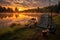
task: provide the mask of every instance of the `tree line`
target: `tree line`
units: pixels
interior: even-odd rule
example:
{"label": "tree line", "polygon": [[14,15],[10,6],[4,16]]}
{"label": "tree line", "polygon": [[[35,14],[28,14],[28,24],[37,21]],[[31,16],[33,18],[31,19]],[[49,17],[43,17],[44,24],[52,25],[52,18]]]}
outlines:
{"label": "tree line", "polygon": [[7,8],[0,6],[0,12],[13,12],[12,8]]}
{"label": "tree line", "polygon": [[59,1],[57,5],[47,6],[49,7],[44,7],[43,10],[45,12],[51,12],[60,13],[60,3]]}
{"label": "tree line", "polygon": [[60,13],[60,2],[57,3],[59,4],[49,6],[42,8],[40,8],[38,7],[34,9],[30,9],[22,11],[23,12],[49,12]]}

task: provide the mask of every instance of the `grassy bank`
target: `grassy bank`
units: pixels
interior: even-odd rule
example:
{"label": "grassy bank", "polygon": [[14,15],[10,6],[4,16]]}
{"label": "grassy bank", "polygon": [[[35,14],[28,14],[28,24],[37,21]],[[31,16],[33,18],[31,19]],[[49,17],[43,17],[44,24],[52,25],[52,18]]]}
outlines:
{"label": "grassy bank", "polygon": [[[36,32],[37,32],[39,28],[37,27],[34,28],[30,28],[26,27],[26,29],[24,26],[18,25],[16,25],[12,27],[8,27],[5,29],[0,31],[0,40],[31,40],[31,39]],[[60,40],[60,15],[59,15],[55,17],[54,16],[54,20],[56,24],[56,34],[55,35],[51,35],[46,39],[49,40]],[[22,27],[24,27],[24,28],[19,28]],[[40,40],[40,38],[38,39]]]}

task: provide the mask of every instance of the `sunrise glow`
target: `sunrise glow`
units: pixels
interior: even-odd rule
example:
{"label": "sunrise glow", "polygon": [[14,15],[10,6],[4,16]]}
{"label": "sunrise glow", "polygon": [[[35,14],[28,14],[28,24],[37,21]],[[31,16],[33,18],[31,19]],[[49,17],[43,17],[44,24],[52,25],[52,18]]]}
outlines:
{"label": "sunrise glow", "polygon": [[18,7],[18,11],[22,11],[26,9],[23,7]]}
{"label": "sunrise glow", "polygon": [[19,14],[18,17],[20,18],[24,18],[26,16],[22,14]]}

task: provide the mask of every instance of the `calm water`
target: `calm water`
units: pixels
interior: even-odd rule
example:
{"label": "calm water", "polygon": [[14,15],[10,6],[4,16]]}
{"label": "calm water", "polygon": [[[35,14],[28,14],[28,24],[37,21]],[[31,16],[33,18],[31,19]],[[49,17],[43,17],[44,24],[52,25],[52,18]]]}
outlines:
{"label": "calm water", "polygon": [[0,21],[0,28],[4,28],[9,26],[13,23],[19,24],[23,24],[23,25],[28,23],[28,20],[32,19],[30,18],[34,18],[39,19],[37,18],[43,14],[44,13],[0,13],[0,18],[1,16]]}

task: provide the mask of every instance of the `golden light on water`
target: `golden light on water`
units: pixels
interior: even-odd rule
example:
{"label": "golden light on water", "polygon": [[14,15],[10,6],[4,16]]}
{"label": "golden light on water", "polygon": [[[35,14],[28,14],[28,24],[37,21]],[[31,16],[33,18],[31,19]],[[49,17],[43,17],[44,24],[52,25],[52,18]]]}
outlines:
{"label": "golden light on water", "polygon": [[4,18],[3,17],[4,20],[8,19],[15,20],[21,20],[26,19],[27,20],[33,18],[37,18],[35,17],[30,16],[23,14],[13,14],[11,17],[7,16]]}
{"label": "golden light on water", "polygon": [[26,18],[31,18],[33,17],[29,16],[22,14],[17,14],[17,17],[16,16],[16,14],[12,14],[14,15],[10,18],[19,18],[21,19]]}
{"label": "golden light on water", "polygon": [[24,18],[26,16],[22,14],[19,14],[18,17],[20,18]]}
{"label": "golden light on water", "polygon": [[13,14],[12,18],[16,18],[16,16],[17,15]]}
{"label": "golden light on water", "polygon": [[[26,17],[26,16],[22,14],[18,14],[17,18],[22,18]],[[16,18],[16,14],[13,14],[12,18]]]}
{"label": "golden light on water", "polygon": [[33,17],[29,16],[23,14],[19,14],[18,17],[21,18],[31,18]]}

